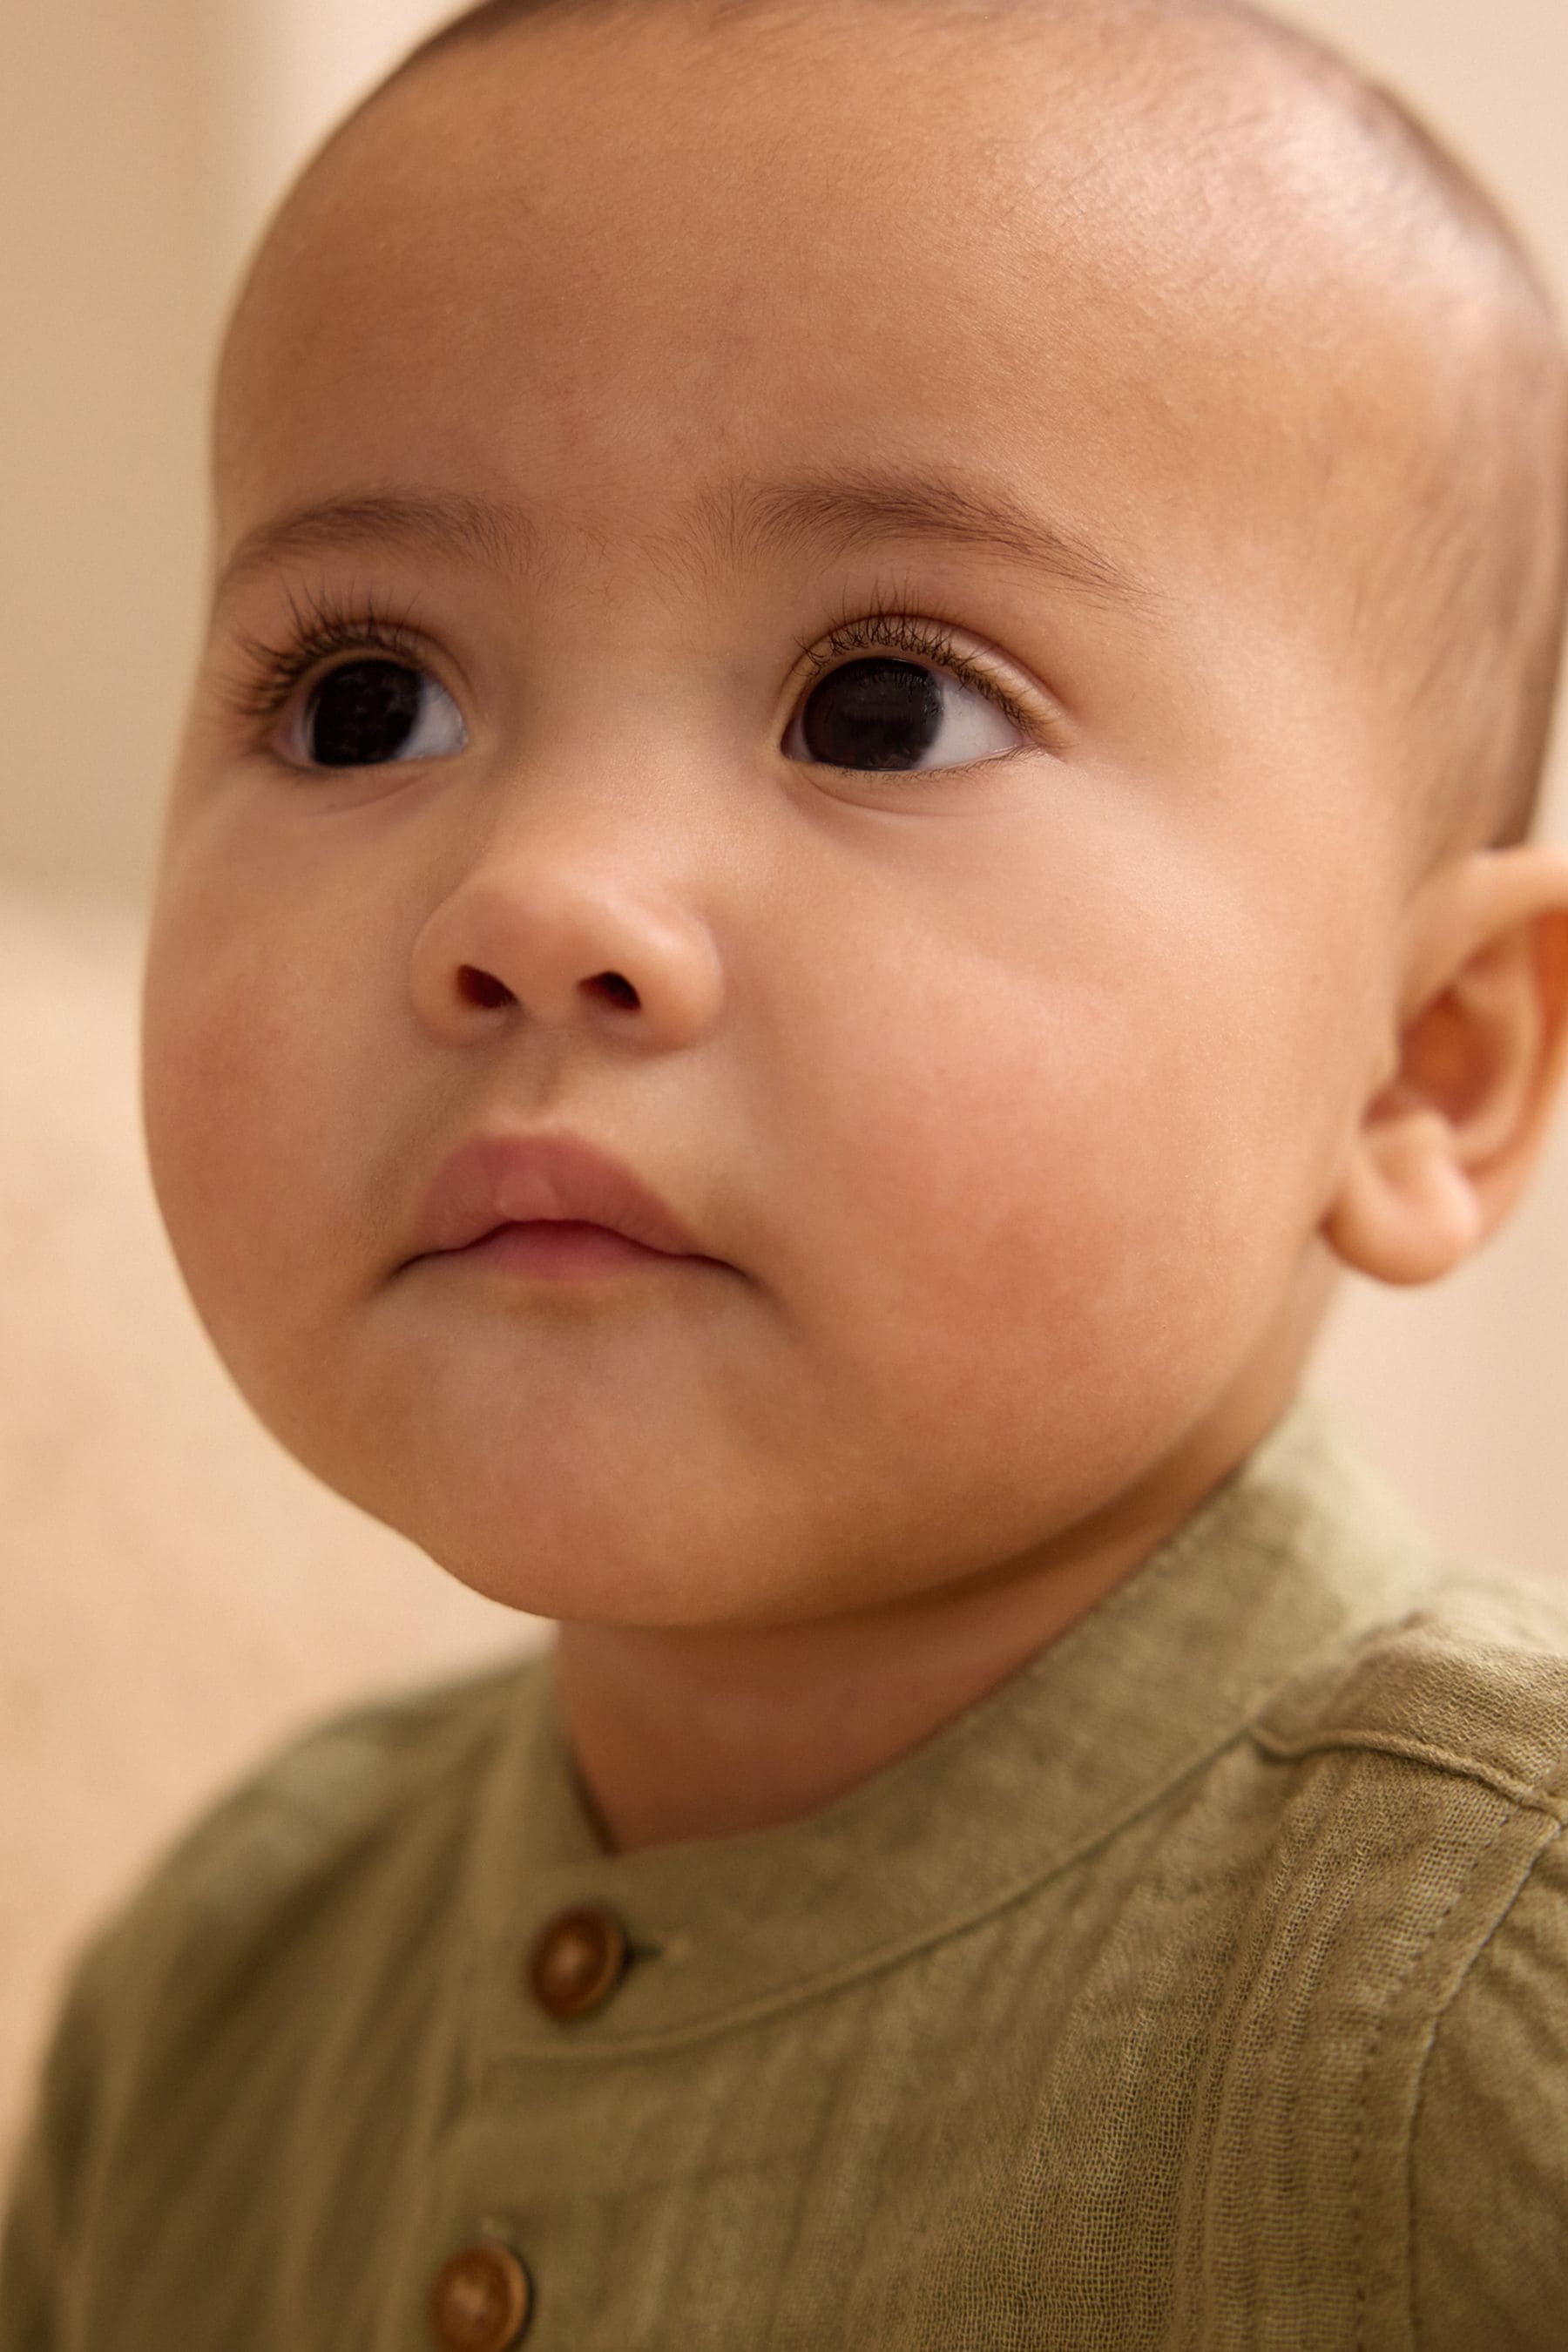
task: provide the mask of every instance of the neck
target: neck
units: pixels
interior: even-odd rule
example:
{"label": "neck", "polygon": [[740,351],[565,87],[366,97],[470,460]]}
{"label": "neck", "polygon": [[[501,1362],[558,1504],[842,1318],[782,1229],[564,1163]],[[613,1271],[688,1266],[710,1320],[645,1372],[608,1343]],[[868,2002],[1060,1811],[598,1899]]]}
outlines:
{"label": "neck", "polygon": [[1287,1379],[1229,1402],[1095,1517],[982,1575],[856,1613],[782,1625],[657,1627],[563,1622],[552,1663],[557,1698],[586,1807],[607,1851],[627,1852],[672,1842],[739,1834],[804,1818],[877,1773],[1010,1678],[1045,1645],[1059,1638],[1150,1557],[1275,1423],[1294,1392],[1300,1362]]}

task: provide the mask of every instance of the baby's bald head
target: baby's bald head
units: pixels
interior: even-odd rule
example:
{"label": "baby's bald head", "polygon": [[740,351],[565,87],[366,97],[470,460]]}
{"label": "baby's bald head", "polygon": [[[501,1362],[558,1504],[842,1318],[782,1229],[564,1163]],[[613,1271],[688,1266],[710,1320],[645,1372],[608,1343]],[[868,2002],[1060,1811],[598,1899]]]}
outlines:
{"label": "baby's bald head", "polygon": [[[1500,1222],[1528,1170],[1568,1037],[1568,849],[1541,843],[1438,858],[1435,847],[1522,831],[1540,770],[1562,589],[1564,369],[1549,303],[1483,196],[1342,68],[1234,10],[1156,0],[563,0],[473,16],[384,87],[315,160],[271,225],[229,327],[215,402],[213,612],[167,815],[143,996],[144,1099],[155,1183],[196,1302],[241,1390],[306,1466],[499,1600],[579,1624],[766,1629],[1016,1587],[1020,1562],[1098,1577],[1278,1420],[1344,1265],[1401,1284],[1446,1273]],[[430,1246],[420,1199],[444,1145],[541,1116],[582,1123],[678,1202],[700,1256],[580,1283]]]}
{"label": "baby's bald head", "polygon": [[[1408,310],[1416,344],[1447,355],[1447,364],[1409,383],[1403,485],[1371,527],[1359,575],[1347,583],[1369,651],[1408,719],[1412,759],[1405,788],[1418,875],[1458,849],[1526,839],[1535,820],[1547,756],[1568,597],[1568,360],[1553,300],[1521,237],[1489,194],[1401,100],[1319,41],[1236,0],[858,0],[866,10],[924,17],[969,37],[1063,40],[1142,88],[1143,105],[1177,108],[1210,150],[1199,181],[1209,202],[1233,205],[1237,243],[1267,269],[1268,236],[1259,236],[1247,118],[1263,63],[1279,122],[1300,124],[1304,152],[1327,131],[1344,170],[1336,194],[1352,221],[1358,267],[1384,276],[1390,305]],[[485,0],[420,44],[370,102],[436,58],[482,47],[525,26],[584,15],[646,16],[653,5],[691,5],[691,0]],[[696,0],[714,29],[809,16],[822,0]],[[1271,236],[1289,233],[1275,185]],[[1305,208],[1322,196],[1307,170],[1300,192]],[[1336,453],[1321,448],[1312,460],[1331,470]]]}

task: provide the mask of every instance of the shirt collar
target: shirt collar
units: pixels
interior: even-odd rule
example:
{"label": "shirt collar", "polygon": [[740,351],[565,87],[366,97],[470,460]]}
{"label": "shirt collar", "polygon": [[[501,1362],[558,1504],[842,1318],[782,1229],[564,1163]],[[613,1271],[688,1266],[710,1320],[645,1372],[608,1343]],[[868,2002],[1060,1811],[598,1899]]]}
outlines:
{"label": "shirt collar", "polygon": [[[757,1832],[607,1854],[583,1804],[554,1696],[549,1651],[526,1663],[483,1790],[465,1906],[487,2051],[582,2058],[662,2047],[756,2018],[898,1960],[1017,1899],[1088,1851],[1234,1738],[1279,1686],[1318,1654],[1412,1605],[1436,1567],[1423,1533],[1323,1400],[1301,1396],[1245,1460],[1131,1577],[1004,1683],[916,1748],[809,1817]],[[577,1906],[606,1906],[622,1921],[636,1957],[615,1994],[595,2012],[563,2024],[527,1994],[528,1953],[552,1915]]]}

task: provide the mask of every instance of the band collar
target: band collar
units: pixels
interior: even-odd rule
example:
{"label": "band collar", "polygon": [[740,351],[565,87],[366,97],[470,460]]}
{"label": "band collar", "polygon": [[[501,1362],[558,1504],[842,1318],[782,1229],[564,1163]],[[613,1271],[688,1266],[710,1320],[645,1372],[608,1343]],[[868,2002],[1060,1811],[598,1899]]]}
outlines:
{"label": "band collar", "polygon": [[[797,2004],[973,1924],[1062,1870],[1226,1745],[1312,1654],[1409,1607],[1436,1566],[1423,1533],[1323,1400],[1301,1396],[1242,1464],[1130,1579],[994,1690],[919,1746],[809,1817],[757,1832],[606,1853],[583,1805],[554,1696],[549,1650],[525,1663],[480,1801],[466,1903],[481,2053],[581,2061],[665,2047]],[[609,1911],[626,1930],[635,1958],[612,1998],[566,2024],[528,1996],[527,1957],[555,1914],[579,1906]]]}

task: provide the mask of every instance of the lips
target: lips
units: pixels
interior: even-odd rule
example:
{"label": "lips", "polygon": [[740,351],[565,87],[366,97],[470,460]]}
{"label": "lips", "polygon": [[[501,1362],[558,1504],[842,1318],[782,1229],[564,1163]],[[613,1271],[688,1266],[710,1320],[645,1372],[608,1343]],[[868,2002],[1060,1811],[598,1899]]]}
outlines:
{"label": "lips", "polygon": [[530,1136],[496,1134],[471,1138],[444,1163],[421,1202],[416,1223],[416,1257],[464,1248],[509,1223],[574,1221],[602,1226],[651,1250],[672,1255],[702,1255],[695,1242],[667,1205],[629,1170],[582,1138],[561,1134]]}

